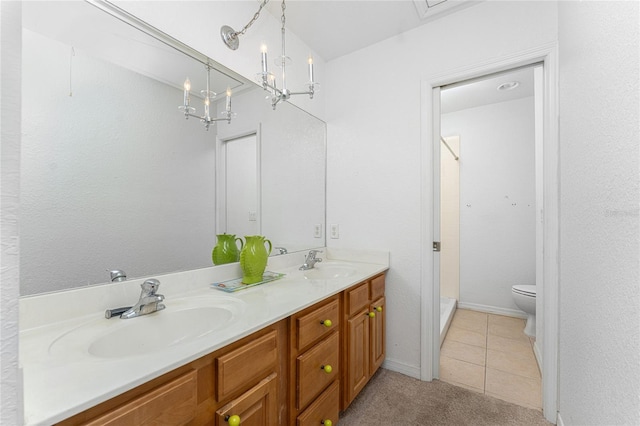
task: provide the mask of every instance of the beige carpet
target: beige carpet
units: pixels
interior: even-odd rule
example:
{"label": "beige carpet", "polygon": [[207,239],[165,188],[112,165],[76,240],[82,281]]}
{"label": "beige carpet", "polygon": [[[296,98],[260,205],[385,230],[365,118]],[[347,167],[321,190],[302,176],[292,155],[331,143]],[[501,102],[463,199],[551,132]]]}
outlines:
{"label": "beige carpet", "polygon": [[382,425],[471,425],[476,426],[515,425],[519,426],[550,425],[544,418],[541,411],[526,408],[440,381],[425,382],[381,368],[361,393],[340,417],[339,426]]}

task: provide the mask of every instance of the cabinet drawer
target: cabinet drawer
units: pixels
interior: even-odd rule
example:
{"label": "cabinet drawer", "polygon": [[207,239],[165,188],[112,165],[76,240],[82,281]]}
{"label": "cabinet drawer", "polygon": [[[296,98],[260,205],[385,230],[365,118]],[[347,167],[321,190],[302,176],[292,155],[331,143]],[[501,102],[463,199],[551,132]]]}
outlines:
{"label": "cabinet drawer", "polygon": [[334,424],[338,424],[339,410],[339,381],[335,381],[332,385],[319,396],[297,419],[297,426],[320,426],[324,420],[330,420]]}
{"label": "cabinet drawer", "polygon": [[193,418],[197,404],[196,398],[197,380],[197,374],[194,370],[158,387],[147,394],[133,400],[112,411],[90,421],[85,425],[127,425],[156,424],[185,424]]}
{"label": "cabinet drawer", "polygon": [[277,375],[273,373],[266,378],[234,400],[223,407],[216,411],[216,426],[228,426],[228,417],[235,415],[239,416],[242,425],[271,426],[278,424],[277,395]]}
{"label": "cabinet drawer", "polygon": [[346,309],[347,315],[351,316],[359,311],[365,307],[369,305],[369,287],[367,282],[366,282],[346,292]]}
{"label": "cabinet drawer", "polygon": [[[339,369],[339,333],[335,332],[330,336],[325,339],[297,358],[298,385],[297,408],[302,409],[333,381],[338,377]],[[331,372],[329,373],[321,367],[331,366]]]}
{"label": "cabinet drawer", "polygon": [[[296,319],[297,345],[298,351],[301,351],[310,344],[318,340],[324,336],[339,328],[339,304],[337,298],[330,303],[319,308],[305,315]],[[331,321],[331,326],[327,326],[323,323],[327,320]]]}
{"label": "cabinet drawer", "polygon": [[385,291],[385,275],[381,275],[376,277],[371,280],[371,289],[370,300],[375,300],[383,296]]}
{"label": "cabinet drawer", "polygon": [[278,356],[277,337],[277,332],[274,330],[267,334],[256,339],[216,359],[217,373],[217,400],[221,402],[235,392],[256,383],[262,378],[275,369]]}

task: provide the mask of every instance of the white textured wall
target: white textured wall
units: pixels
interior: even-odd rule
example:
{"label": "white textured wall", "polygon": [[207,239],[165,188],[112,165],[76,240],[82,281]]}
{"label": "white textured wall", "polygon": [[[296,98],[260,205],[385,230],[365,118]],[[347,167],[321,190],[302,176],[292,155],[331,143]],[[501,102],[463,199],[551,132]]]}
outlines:
{"label": "white textured wall", "polygon": [[640,425],[640,210],[639,94],[640,14],[638,1],[563,2],[559,3],[560,82],[560,229],[560,367],[559,410],[564,425]]}
{"label": "white textured wall", "polygon": [[441,115],[441,127],[443,135],[460,135],[461,144],[460,155],[460,302],[481,309],[492,309],[506,313],[521,313],[513,301],[511,287],[516,284],[535,285],[535,169],[534,109],[533,96],[512,101],[496,103]]}
{"label": "white textured wall", "polygon": [[[274,68],[272,60],[281,54],[280,17],[274,17],[264,8],[259,18],[240,38],[240,47],[234,52],[223,44],[220,34],[220,28],[224,25],[228,25],[238,31],[252,19],[260,3],[254,0],[174,1],[145,1],[117,0],[113,3],[199,51],[250,80],[255,82],[255,76],[261,69],[261,59],[260,50],[262,43],[268,46],[270,67]],[[315,78],[321,85],[313,100],[301,95],[292,97],[290,102],[321,118],[325,117],[325,89],[326,77],[324,60],[315,53],[291,31],[287,29],[286,38],[286,54],[293,60],[287,76],[287,87],[293,91],[303,91],[308,80],[307,59],[310,54],[314,56]]]}
{"label": "white textured wall", "polygon": [[[421,292],[428,292],[430,282],[421,283],[421,260],[420,231],[421,220],[431,223],[432,217],[420,218],[421,198],[421,81],[449,70],[472,65],[555,41],[557,36],[557,5],[553,2],[485,2],[431,22],[424,26],[327,63],[327,80],[328,166],[328,223],[340,224],[340,240],[327,240],[330,247],[364,247],[390,250],[391,267],[387,277],[388,314],[387,343],[387,364],[419,377],[420,355],[420,306]],[[432,176],[430,169],[423,176]]]}
{"label": "white textured wall", "polygon": [[19,285],[19,245],[18,236],[19,222],[18,218],[20,177],[20,132],[21,64],[20,59],[21,7],[19,2],[4,2],[0,3],[0,77],[0,126],[1,130],[0,163],[0,335],[0,425],[22,425],[22,386],[18,368],[18,307]]}
{"label": "white textured wall", "polygon": [[[215,243],[215,128],[207,132],[197,120],[185,120],[176,108],[182,101],[182,91],[141,75],[94,58],[86,51],[77,49],[73,59],[72,78],[73,96],[69,96],[69,63],[70,47],[25,30],[23,57],[23,127],[21,177],[21,294],[26,295],[109,281],[108,269],[122,269],[131,277],[142,277],[157,273],[200,268],[211,265],[211,251]],[[139,198],[141,193],[146,194],[144,202]]]}

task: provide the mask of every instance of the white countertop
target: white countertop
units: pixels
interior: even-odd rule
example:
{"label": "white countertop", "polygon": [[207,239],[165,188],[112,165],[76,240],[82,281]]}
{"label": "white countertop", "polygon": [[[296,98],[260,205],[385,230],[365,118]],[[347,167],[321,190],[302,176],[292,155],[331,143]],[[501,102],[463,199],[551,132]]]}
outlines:
{"label": "white countertop", "polygon": [[[166,309],[150,315],[127,320],[104,318],[104,309],[130,305],[138,299],[142,279],[23,298],[20,302],[21,327],[20,338],[20,358],[24,383],[24,418],[27,425],[51,424],[63,420],[244,337],[330,296],[388,269],[388,253],[325,249],[325,262],[346,262],[355,267],[356,273],[349,277],[326,280],[309,280],[298,270],[305,253],[298,253],[270,258],[267,270],[286,273],[285,278],[232,293],[227,293],[210,287],[211,283],[223,281],[240,276],[238,264],[221,266],[155,277],[161,281],[159,293],[164,294]],[[106,358],[93,356],[88,350],[91,340],[134,321],[152,321],[158,317],[189,306],[207,306],[221,303],[232,306],[233,319],[228,326],[185,343],[139,355]]]}

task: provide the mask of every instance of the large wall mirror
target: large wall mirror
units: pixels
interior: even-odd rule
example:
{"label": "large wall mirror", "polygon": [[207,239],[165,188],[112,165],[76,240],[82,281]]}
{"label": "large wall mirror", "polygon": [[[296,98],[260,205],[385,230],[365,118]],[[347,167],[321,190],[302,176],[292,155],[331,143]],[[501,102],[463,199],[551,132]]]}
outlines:
{"label": "large wall mirror", "polygon": [[[211,254],[217,234],[264,235],[274,244],[291,252],[324,245],[325,201],[326,126],[322,121],[286,102],[274,111],[259,87],[210,59],[105,2],[23,2],[22,156],[21,160],[20,261],[21,295],[29,295],[109,282],[109,269],[123,269],[130,279],[212,266]],[[186,119],[177,107],[183,103],[183,81],[189,76],[192,88],[191,103],[202,113],[202,100],[197,94],[206,88],[207,64],[211,65],[211,90],[223,95],[212,107],[218,112],[226,108],[224,94],[228,86],[233,90],[232,108],[237,114],[230,124],[221,121],[207,129],[195,118]]]}

